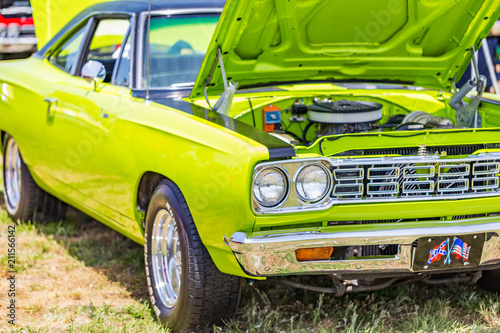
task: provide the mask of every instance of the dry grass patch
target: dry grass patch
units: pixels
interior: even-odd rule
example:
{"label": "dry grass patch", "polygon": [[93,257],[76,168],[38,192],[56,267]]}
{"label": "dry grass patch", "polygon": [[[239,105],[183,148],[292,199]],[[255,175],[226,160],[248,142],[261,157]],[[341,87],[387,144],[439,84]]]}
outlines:
{"label": "dry grass patch", "polygon": [[[141,247],[127,240],[113,231],[97,223],[87,219],[77,219],[72,222],[64,222],[33,225],[34,224],[17,224],[16,243],[17,256],[16,268],[18,272],[16,282],[16,330],[61,332],[72,331],[107,331],[112,332],[121,330],[141,332],[146,328],[150,332],[165,331],[152,317],[147,300],[140,296],[148,293],[141,278],[142,270],[131,271],[124,267],[130,255],[141,258],[142,252]],[[5,242],[2,242],[0,261],[0,275],[4,281],[8,274]],[[6,233],[7,225],[13,225],[3,210],[0,214],[0,226],[2,233]],[[15,329],[4,320],[0,321],[0,332]],[[6,294],[0,292],[0,304],[7,304],[8,299]],[[118,241],[122,244],[120,246],[112,245]],[[102,251],[107,255],[99,256]],[[116,261],[109,259],[114,256]]]}

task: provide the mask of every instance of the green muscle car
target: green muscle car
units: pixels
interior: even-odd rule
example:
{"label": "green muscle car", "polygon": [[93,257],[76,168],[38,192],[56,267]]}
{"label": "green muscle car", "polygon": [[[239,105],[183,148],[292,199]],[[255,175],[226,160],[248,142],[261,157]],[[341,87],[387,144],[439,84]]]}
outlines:
{"label": "green muscle car", "polygon": [[[456,84],[500,14],[498,0],[363,0],[355,2],[332,0],[296,0],[222,1],[154,1],[150,12],[146,1],[117,1],[98,3],[80,12],[30,59],[0,63],[0,121],[6,209],[14,221],[62,219],[66,205],[71,205],[144,246],[147,281],[153,307],[160,321],[175,331],[202,331],[236,314],[242,279],[264,279],[279,276],[284,283],[342,295],[347,292],[377,290],[400,282],[419,281],[425,283],[476,282],[489,291],[500,292],[500,99],[484,92],[487,79],[477,73],[461,87]],[[296,285],[287,275],[329,275],[331,287]]]}

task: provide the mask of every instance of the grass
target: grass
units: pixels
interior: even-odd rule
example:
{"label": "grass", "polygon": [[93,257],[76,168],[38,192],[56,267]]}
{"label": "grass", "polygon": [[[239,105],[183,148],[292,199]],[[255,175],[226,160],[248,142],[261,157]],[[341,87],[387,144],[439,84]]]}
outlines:
{"label": "grass", "polygon": [[[143,248],[103,225],[72,210],[66,221],[40,224],[21,223],[17,225],[16,246],[18,253],[17,264],[17,323],[14,327],[8,325],[3,313],[8,300],[4,291],[7,285],[2,281],[0,296],[1,312],[0,331],[23,332],[168,332],[155,319],[149,303],[144,272]],[[352,294],[340,297],[293,289],[277,285],[262,283],[246,283],[243,289],[242,300],[236,318],[222,327],[213,327],[215,332],[500,332],[500,296],[486,293],[474,285],[446,285],[442,286],[408,285],[375,292]],[[0,246],[0,277],[4,282],[7,275],[6,241],[1,241]],[[2,240],[6,235],[8,225],[14,225],[2,208],[0,212],[0,229]]]}

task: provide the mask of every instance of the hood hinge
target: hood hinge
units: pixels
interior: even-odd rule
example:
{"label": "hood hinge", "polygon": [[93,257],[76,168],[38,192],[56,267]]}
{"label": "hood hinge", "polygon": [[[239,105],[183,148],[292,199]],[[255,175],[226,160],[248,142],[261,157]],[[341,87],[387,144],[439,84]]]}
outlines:
{"label": "hood hinge", "polygon": [[[479,70],[477,64],[474,47],[471,48],[472,58],[472,66],[476,77],[469,79],[458,91],[456,86],[455,79],[453,82],[453,86],[454,94],[450,100],[450,105],[456,112],[456,127],[462,127],[477,128],[482,126],[482,121],[481,117],[478,113],[478,109],[481,99],[486,87],[487,80],[485,76],[479,74]],[[463,99],[473,88],[477,88],[477,93],[468,104]]]}
{"label": "hood hinge", "polygon": [[238,84],[232,81],[227,81],[224,65],[222,57],[222,53],[220,47],[217,50],[217,58],[221,72],[224,84],[224,91],[221,95],[219,99],[216,103],[214,107],[211,106],[207,93],[207,89],[210,83],[214,73],[217,66],[217,61],[213,67],[211,73],[205,82],[204,93],[206,101],[210,109],[222,114],[228,115],[229,113],[236,90]]}

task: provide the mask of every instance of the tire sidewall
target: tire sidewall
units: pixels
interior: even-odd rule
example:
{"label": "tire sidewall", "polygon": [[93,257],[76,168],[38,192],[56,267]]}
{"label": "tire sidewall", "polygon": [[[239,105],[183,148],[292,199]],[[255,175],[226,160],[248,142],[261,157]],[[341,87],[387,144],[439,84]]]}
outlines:
{"label": "tire sidewall", "polygon": [[[189,263],[188,246],[189,242],[185,228],[184,217],[180,215],[181,208],[172,189],[167,184],[162,183],[153,194],[146,216],[145,237],[145,244],[144,249],[147,281],[149,293],[154,311],[161,322],[166,325],[174,331],[178,329],[182,325],[184,316],[187,310],[189,293]],[[181,285],[177,301],[173,308],[169,308],[162,303],[155,287],[156,283],[152,270],[151,241],[154,222],[155,218],[158,212],[163,209],[169,211],[174,220],[180,240],[182,265],[181,270]]]}

